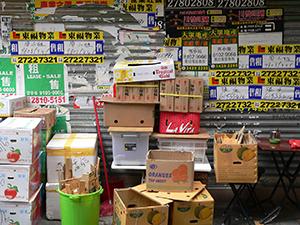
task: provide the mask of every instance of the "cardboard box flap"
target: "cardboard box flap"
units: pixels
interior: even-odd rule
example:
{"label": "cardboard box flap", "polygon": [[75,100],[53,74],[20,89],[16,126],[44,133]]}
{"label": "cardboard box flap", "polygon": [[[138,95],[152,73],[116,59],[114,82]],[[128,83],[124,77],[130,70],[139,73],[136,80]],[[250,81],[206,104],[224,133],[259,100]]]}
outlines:
{"label": "cardboard box flap", "polygon": [[137,207],[141,209],[145,207],[158,205],[157,206],[163,205],[160,202],[145,195],[143,195],[137,191],[131,188],[116,188],[115,190],[115,194],[116,194],[123,200],[122,204],[124,208],[132,208]]}
{"label": "cardboard box flap", "polygon": [[187,152],[172,150],[165,151],[163,150],[155,150],[153,151],[148,151],[147,156],[147,160],[153,160],[157,161],[161,160],[166,161],[164,160],[181,161],[185,161],[187,162],[194,161],[194,153],[192,152]]}
{"label": "cardboard box flap", "polygon": [[156,200],[161,202],[161,204],[168,204],[172,202],[173,201],[169,202],[170,200],[189,201],[190,201],[198,195],[201,191],[205,189],[206,185],[201,183],[200,181],[194,181],[193,191],[189,192],[174,192],[154,191],[146,191],[146,183],[133,187],[132,189],[141,193],[142,194],[151,198],[155,198]]}
{"label": "cardboard box flap", "polygon": [[8,117],[8,118],[4,120],[4,121],[0,123],[0,127],[2,127],[14,129],[32,129],[36,128],[36,127],[41,121],[41,119],[39,118],[26,118]]}
{"label": "cardboard box flap", "polygon": [[50,150],[68,150],[72,149],[76,150],[81,149],[90,149],[94,151],[96,147],[97,139],[97,134],[87,133],[74,133],[70,134],[55,134],[51,140],[49,142],[46,147],[47,147],[47,151]]}
{"label": "cardboard box flap", "polygon": [[213,197],[211,195],[205,187],[204,189],[192,199],[192,201],[201,202],[214,201]]}
{"label": "cardboard box flap", "polygon": [[145,196],[159,202],[163,205],[172,203],[173,201],[173,200],[165,198],[160,198],[156,196],[157,194],[157,192],[150,192],[146,191],[146,183],[145,183],[132,187],[132,190],[136,191]]}

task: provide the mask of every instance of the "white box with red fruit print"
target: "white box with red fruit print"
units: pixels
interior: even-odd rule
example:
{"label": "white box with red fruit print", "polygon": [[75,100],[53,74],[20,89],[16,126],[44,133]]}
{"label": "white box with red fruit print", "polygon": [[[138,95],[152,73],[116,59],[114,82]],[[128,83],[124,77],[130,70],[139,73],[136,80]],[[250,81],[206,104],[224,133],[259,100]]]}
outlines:
{"label": "white box with red fruit print", "polygon": [[1,181],[0,190],[0,201],[21,202],[27,202],[33,197],[35,193],[39,188],[41,184],[41,162],[42,158],[41,155],[44,152],[40,152],[39,156],[35,160],[32,165],[3,165],[5,164],[0,165],[0,183]]}
{"label": "white box with red fruit print", "polygon": [[32,164],[37,157],[39,153],[41,146],[42,120],[39,118],[25,118],[13,117],[9,117],[0,123],[0,164]]}
{"label": "white box with red fruit print", "polygon": [[42,212],[42,202],[41,204],[42,196],[42,187],[41,185],[39,189],[30,200],[29,202],[0,202],[0,215],[4,217],[6,219],[1,221],[1,225],[36,225],[40,223]]}
{"label": "white box with red fruit print", "polygon": [[171,150],[149,150],[146,157],[146,191],[169,191],[176,192],[189,191],[193,191],[194,177],[194,152],[186,152]]}

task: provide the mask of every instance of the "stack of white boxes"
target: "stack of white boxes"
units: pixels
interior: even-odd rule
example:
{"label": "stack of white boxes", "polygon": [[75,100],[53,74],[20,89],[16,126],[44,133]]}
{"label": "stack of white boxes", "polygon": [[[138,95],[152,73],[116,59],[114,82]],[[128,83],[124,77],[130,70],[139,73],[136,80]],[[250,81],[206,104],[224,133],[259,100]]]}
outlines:
{"label": "stack of white boxes", "polygon": [[0,190],[0,207],[5,216],[7,223],[4,224],[26,224],[38,224],[41,218],[42,209],[41,202],[41,158],[41,136],[42,120],[38,118],[25,118],[7,117],[0,125],[0,177],[1,181]]}

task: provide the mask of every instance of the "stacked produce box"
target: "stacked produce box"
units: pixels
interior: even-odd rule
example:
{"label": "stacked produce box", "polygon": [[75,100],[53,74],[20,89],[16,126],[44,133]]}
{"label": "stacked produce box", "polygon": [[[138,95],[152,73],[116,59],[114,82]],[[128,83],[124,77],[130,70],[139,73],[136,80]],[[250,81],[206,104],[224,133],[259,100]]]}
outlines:
{"label": "stacked produce box", "polygon": [[7,117],[0,125],[0,141],[1,145],[0,158],[0,170],[1,182],[2,184],[0,188],[0,203],[2,211],[9,224],[36,224],[41,220],[42,207],[41,203],[42,197],[41,169],[42,157],[41,147],[42,129],[42,120],[39,118],[29,118]]}

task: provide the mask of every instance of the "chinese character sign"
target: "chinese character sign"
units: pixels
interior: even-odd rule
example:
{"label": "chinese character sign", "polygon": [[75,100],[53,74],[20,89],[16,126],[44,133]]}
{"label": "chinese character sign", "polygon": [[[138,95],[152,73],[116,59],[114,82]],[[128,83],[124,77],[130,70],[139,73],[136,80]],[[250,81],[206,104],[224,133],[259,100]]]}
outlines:
{"label": "chinese character sign", "polygon": [[68,104],[68,98],[67,85],[64,65],[58,64],[45,65],[43,64],[24,64],[25,88],[25,92],[27,103],[36,104]]}

